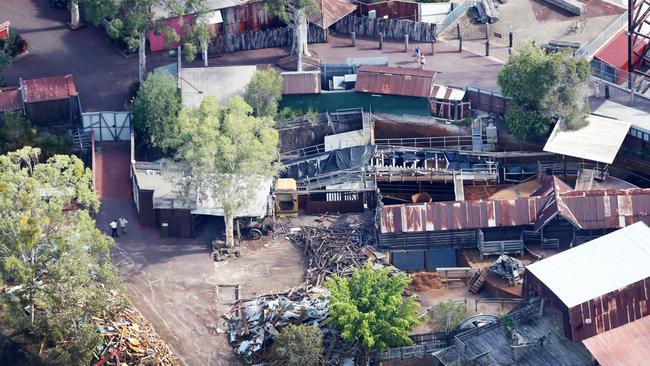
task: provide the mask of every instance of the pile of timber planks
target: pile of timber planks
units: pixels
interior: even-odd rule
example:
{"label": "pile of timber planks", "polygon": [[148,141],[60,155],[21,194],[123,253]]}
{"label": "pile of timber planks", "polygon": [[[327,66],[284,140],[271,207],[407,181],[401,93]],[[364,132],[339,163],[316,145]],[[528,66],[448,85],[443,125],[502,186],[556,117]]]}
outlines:
{"label": "pile of timber planks", "polygon": [[176,366],[180,365],[178,358],[172,353],[171,349],[159,336],[150,323],[130,304],[116,316],[109,319],[92,317],[103,340],[102,345],[97,347],[94,353],[93,366],[120,366],[143,365]]}
{"label": "pile of timber planks", "polygon": [[348,228],[340,227],[328,228],[305,226],[298,231],[290,233],[288,236],[293,243],[303,249],[308,266],[305,279],[308,284],[315,286],[321,286],[330,275],[337,274],[349,277],[355,269],[363,266],[368,257],[363,252],[364,239],[361,231],[355,228]]}

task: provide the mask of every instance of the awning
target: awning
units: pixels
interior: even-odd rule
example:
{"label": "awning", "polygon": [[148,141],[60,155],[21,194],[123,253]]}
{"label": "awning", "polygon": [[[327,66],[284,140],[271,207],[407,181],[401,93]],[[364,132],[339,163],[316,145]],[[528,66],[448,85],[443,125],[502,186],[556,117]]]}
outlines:
{"label": "awning", "polygon": [[631,125],[630,123],[602,117],[591,115],[586,118],[588,125],[576,130],[567,130],[562,127],[562,122],[557,122],[543,149],[544,151],[608,164],[613,162],[628,132]]}

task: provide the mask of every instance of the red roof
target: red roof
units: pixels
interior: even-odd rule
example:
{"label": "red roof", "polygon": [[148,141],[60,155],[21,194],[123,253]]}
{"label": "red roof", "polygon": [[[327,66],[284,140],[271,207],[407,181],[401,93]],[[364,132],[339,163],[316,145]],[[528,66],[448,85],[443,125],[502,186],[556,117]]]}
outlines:
{"label": "red roof", "polygon": [[650,223],[650,189],[623,189],[580,191],[573,191],[557,178],[552,177],[535,192],[535,196],[519,198],[512,200],[476,200],[397,205],[384,206],[381,210],[381,233],[390,233],[459,230],[465,230],[483,228],[534,225],[534,229],[538,230],[554,217],[559,215],[580,229],[592,229],[621,228],[639,221]]}
{"label": "red roof", "polygon": [[283,78],[282,91],[282,95],[303,94],[317,94],[321,92],[320,83],[320,72],[287,72],[281,74]]}
{"label": "red roof", "polygon": [[[617,68],[626,70],[628,65],[628,57],[627,53],[628,45],[628,40],[624,31],[621,31],[607,43],[603,46],[601,50],[596,53],[594,57],[599,60]],[[642,54],[643,50],[647,43],[643,38],[638,38],[634,48],[635,53]],[[639,58],[639,56],[633,56],[633,62],[636,62]]]}
{"label": "red roof", "polygon": [[437,72],[433,71],[427,70],[381,66],[363,65],[358,71],[355,89],[356,92],[407,96],[429,98],[432,92],[433,84]]}
{"label": "red roof", "polygon": [[25,103],[33,103],[47,101],[67,99],[78,94],[74,82],[73,75],[69,74],[64,76],[57,76],[35,79],[23,80],[22,85],[24,92]]}
{"label": "red roof", "polygon": [[597,335],[582,341],[589,351],[601,366],[622,366],[645,365],[650,358],[650,322],[650,315]]}
{"label": "red roof", "polygon": [[310,19],[313,23],[324,29],[326,29],[344,17],[353,12],[357,9],[357,5],[352,4],[345,0],[321,0],[317,2],[320,6],[321,11],[312,19]]}
{"label": "red roof", "polygon": [[8,87],[6,88],[0,88],[0,111],[11,110],[17,110],[21,108],[21,96],[20,89],[16,87]]}

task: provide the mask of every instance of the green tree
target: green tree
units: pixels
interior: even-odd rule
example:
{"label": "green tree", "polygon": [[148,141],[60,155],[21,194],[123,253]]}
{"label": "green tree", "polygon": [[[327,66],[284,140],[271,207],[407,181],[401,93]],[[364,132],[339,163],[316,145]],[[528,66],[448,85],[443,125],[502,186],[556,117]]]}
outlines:
{"label": "green tree", "polygon": [[55,155],[43,163],[38,163],[39,149],[26,147],[0,157],[0,275],[8,290],[0,296],[3,307],[8,310],[9,321],[18,329],[29,331],[53,350],[53,357],[58,363],[79,365],[88,363],[98,339],[91,317],[99,316],[111,306],[121,307],[120,295],[122,287],[109,255],[112,240],[98,230],[88,210],[95,212],[100,205],[92,185],[92,174],[76,156]]}
{"label": "green tree", "polygon": [[275,117],[278,112],[279,102],[281,98],[282,78],[275,69],[270,68],[266,70],[257,71],[247,86],[245,91],[244,98],[249,105],[253,107],[254,114],[259,117],[266,116],[271,117]]}
{"label": "green tree", "polygon": [[70,143],[66,137],[47,133],[40,133],[24,116],[21,111],[4,111],[4,123],[0,125],[0,154],[6,153],[27,146],[40,147],[44,156],[48,157],[57,154],[67,154],[70,150]]}
{"label": "green tree", "polygon": [[358,341],[365,350],[383,350],[390,347],[413,344],[408,335],[410,330],[420,323],[420,319],[416,318],[417,308],[414,295],[405,299],[401,294],[412,279],[402,273],[395,276],[391,275],[389,269],[375,269],[369,261],[361,268],[356,270],[350,279],[336,275],[328,279],[326,286],[331,292],[329,303],[329,324],[335,328],[342,330],[341,336],[345,340],[351,342]]}
{"label": "green tree", "polygon": [[11,61],[12,59],[7,50],[0,49],[0,87],[6,85],[6,82],[4,76],[4,71],[11,65]]}
{"label": "green tree", "polygon": [[317,15],[321,11],[316,0],[264,0],[265,7],[269,10],[284,22],[289,22],[294,34],[291,53],[295,52],[298,58],[298,71],[302,71],[302,55],[310,57],[311,55],[308,49],[308,18]]}
{"label": "green tree", "polygon": [[152,144],[165,150],[170,147],[165,143],[176,133],[173,129],[176,123],[181,107],[181,102],[177,87],[176,79],[172,75],[164,71],[156,74],[150,74],[138,91],[133,103],[132,110],[135,130],[138,135],[143,138],[148,138]]}
{"label": "green tree", "polygon": [[249,203],[251,197],[259,187],[261,181],[275,175],[279,171],[278,154],[279,134],[274,128],[274,121],[269,117],[257,118],[252,115],[252,108],[240,97],[232,98],[226,108],[220,108],[214,97],[206,97],[198,108],[185,108],[181,110],[173,136],[164,143],[176,149],[178,158],[188,170],[188,175],[194,186],[201,193],[198,199],[212,198],[223,205],[224,217],[226,229],[226,241],[229,246],[234,246],[233,221],[238,212]]}
{"label": "green tree", "polygon": [[445,300],[438,303],[429,310],[429,319],[435,331],[443,331],[454,328],[462,321],[469,316],[464,303],[458,303],[452,300]]}
{"label": "green tree", "polygon": [[498,74],[498,82],[505,96],[511,99],[505,118],[508,129],[522,142],[528,139],[537,139],[544,136],[555,121],[560,118],[566,128],[575,129],[584,126],[584,116],[589,113],[589,107],[587,99],[589,92],[587,83],[589,76],[589,64],[583,59],[575,58],[570,52],[563,52],[548,54],[542,50],[530,45],[511,57]]}
{"label": "green tree", "polygon": [[[96,25],[100,24],[107,18],[114,18],[107,26],[107,33],[113,38],[122,39],[131,51],[138,51],[139,69],[139,80],[142,85],[146,74],[146,38],[149,31],[161,32],[171,36],[174,31],[162,22],[163,18],[193,14],[199,19],[204,19],[207,7],[204,0],[85,0],[84,4],[90,14],[89,19]],[[160,13],[156,10],[160,10],[167,14],[160,18]]]}
{"label": "green tree", "polygon": [[296,325],[288,325],[275,337],[272,351],[270,357],[270,364],[273,366],[319,366],[323,364],[323,359],[322,355],[323,351],[323,334],[316,326]]}

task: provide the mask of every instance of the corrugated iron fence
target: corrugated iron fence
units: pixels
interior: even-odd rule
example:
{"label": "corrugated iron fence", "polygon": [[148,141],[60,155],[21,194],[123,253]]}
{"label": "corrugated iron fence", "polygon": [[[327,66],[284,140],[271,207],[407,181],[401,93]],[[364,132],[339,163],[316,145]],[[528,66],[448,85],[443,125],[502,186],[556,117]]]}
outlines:
{"label": "corrugated iron fence", "polygon": [[[239,33],[227,34],[219,34],[213,40],[208,49],[208,54],[217,54],[277,47],[284,47],[292,45],[293,33],[290,27],[281,27],[263,30],[247,31]],[[308,43],[323,43],[327,42],[327,35],[325,31],[319,27],[310,24],[308,31]]]}
{"label": "corrugated iron fence", "polygon": [[435,42],[436,37],[436,25],[431,23],[415,22],[410,20],[392,19],[373,19],[366,17],[358,17],[349,15],[337,22],[334,27],[336,32],[344,34],[349,34],[354,31],[357,36],[365,37],[380,38],[380,33],[383,33],[385,39],[390,39],[403,40],[405,35],[409,34],[409,40],[413,42]]}
{"label": "corrugated iron fence", "polygon": [[506,112],[508,104],[508,99],[501,94],[495,91],[468,86],[466,89],[465,100],[471,102],[472,109],[480,110],[485,112],[503,114]]}

